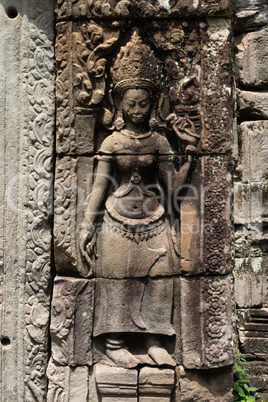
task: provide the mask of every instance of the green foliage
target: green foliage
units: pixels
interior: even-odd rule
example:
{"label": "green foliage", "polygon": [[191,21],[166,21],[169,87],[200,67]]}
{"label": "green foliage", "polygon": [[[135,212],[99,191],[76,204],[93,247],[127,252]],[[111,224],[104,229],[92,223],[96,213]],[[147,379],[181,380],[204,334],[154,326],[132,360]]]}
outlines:
{"label": "green foliage", "polygon": [[238,349],[237,360],[234,366],[234,402],[256,402],[256,398],[259,398],[257,393],[258,389],[250,386],[249,372],[247,367],[248,365],[247,361],[243,358],[241,353]]}

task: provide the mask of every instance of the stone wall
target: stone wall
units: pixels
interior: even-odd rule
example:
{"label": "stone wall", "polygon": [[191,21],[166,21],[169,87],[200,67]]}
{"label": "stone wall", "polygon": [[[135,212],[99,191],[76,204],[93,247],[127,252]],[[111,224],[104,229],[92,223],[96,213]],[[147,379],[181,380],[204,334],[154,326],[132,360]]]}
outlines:
{"label": "stone wall", "polygon": [[251,384],[259,388],[263,393],[264,400],[268,399],[268,341],[267,337],[268,325],[268,235],[267,231],[268,225],[268,112],[268,6],[266,1],[236,1],[235,62],[237,92],[237,143],[235,147],[237,154],[237,163],[234,187],[234,211],[235,233],[236,267],[234,272],[237,308],[239,346],[245,358],[250,362],[251,378]]}

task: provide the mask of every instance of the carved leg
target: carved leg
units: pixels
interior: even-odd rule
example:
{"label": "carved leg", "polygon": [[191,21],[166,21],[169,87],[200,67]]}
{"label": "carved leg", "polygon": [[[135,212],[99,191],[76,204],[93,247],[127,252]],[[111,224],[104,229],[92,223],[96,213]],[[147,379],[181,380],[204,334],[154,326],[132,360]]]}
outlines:
{"label": "carved leg", "polygon": [[130,353],[124,346],[124,340],[119,336],[121,335],[114,335],[114,334],[107,338],[105,343],[106,347],[106,354],[117,366],[125,368],[133,368],[138,366],[139,362],[139,360]]}

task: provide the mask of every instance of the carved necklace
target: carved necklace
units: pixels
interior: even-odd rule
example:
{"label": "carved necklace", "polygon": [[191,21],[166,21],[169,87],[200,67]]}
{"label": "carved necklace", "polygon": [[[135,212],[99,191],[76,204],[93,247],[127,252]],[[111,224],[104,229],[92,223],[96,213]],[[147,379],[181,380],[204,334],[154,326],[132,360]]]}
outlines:
{"label": "carved necklace", "polygon": [[146,138],[152,135],[152,131],[150,131],[144,134],[140,134],[138,135],[133,133],[135,132],[125,129],[123,130],[121,130],[122,134],[123,134],[131,138],[136,139]]}

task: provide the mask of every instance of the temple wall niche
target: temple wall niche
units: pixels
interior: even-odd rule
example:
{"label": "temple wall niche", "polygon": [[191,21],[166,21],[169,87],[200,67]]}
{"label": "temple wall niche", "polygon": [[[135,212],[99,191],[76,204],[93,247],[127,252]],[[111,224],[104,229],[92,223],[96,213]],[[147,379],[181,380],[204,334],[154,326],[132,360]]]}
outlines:
{"label": "temple wall niche", "polygon": [[265,401],[268,397],[267,334],[268,325],[267,318],[267,307],[268,299],[267,278],[268,272],[267,247],[268,187],[268,161],[267,157],[268,139],[267,107],[268,103],[268,65],[267,60],[268,38],[267,28],[268,24],[268,13],[266,1],[236,1],[236,12],[237,18],[235,30],[235,63],[237,90],[237,114],[238,130],[237,145],[234,149],[236,156],[236,167],[234,187],[234,210],[236,266],[234,272],[238,322],[238,334],[240,350],[249,363],[251,384],[259,389],[262,397]]}
{"label": "temple wall niche", "polygon": [[[56,148],[54,230],[55,266],[57,274],[54,280],[51,310],[51,356],[47,373],[49,381],[47,400],[53,401],[60,395],[61,401],[181,401],[200,400],[232,401],[232,367],[235,355],[235,320],[232,270],[234,259],[231,242],[232,236],[232,168],[233,87],[231,50],[232,32],[230,2],[172,2],[168,3],[129,1],[88,2],[80,1],[58,1],[56,7],[56,67],[57,71]],[[82,387],[77,394],[77,378]]]}

